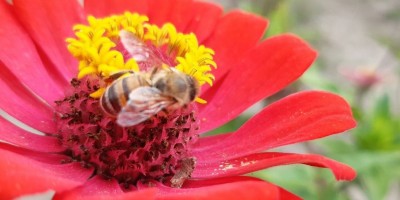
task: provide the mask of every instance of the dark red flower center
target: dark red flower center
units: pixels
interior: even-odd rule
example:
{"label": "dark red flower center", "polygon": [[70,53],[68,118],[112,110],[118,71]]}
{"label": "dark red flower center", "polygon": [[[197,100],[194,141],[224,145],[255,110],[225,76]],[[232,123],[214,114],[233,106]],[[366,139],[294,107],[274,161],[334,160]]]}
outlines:
{"label": "dark red flower center", "polygon": [[196,36],[192,33],[188,34],[179,33],[171,23],[166,23],[161,27],[151,24],[147,16],[127,12],[122,15],[116,15],[100,19],[88,16],[88,25],[79,24],[74,27],[76,37],[67,39],[69,50],[79,63],[77,78],[71,81],[71,89],[64,99],[57,101],[57,123],[59,140],[66,149],[65,154],[71,158],[63,162],[80,162],[85,167],[94,168],[94,176],[101,176],[108,179],[115,179],[127,188],[134,186],[140,181],[159,181],[174,187],[180,187],[191,174],[195,166],[196,159],[191,155],[191,146],[198,138],[197,132],[199,124],[197,117],[197,108],[194,102],[206,102],[198,97],[200,86],[206,83],[211,85],[215,77],[209,72],[216,64],[213,60],[214,51],[198,43]]}
{"label": "dark red flower center", "polygon": [[142,123],[131,127],[122,127],[115,123],[115,118],[104,115],[99,106],[99,100],[88,96],[99,88],[99,82],[95,79],[85,78],[81,80],[74,79],[70,82],[73,89],[70,95],[57,102],[57,113],[58,136],[61,143],[67,149],[65,153],[70,159],[63,162],[79,162],[85,167],[94,168],[94,174],[110,179],[116,179],[127,188],[135,184],[139,181],[157,180],[179,188],[186,178],[190,177],[191,172],[194,168],[195,159],[190,154],[190,145],[198,139],[197,131],[199,123],[196,117],[197,113],[196,105],[191,104],[186,107],[168,113],[161,112]]}

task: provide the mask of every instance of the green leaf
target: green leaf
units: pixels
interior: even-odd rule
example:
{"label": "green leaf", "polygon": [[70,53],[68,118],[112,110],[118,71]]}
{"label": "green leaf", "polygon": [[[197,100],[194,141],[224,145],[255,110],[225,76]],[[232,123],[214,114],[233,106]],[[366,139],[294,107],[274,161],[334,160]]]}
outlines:
{"label": "green leaf", "polygon": [[394,178],[391,173],[387,169],[387,167],[381,166],[375,166],[368,171],[363,173],[359,180],[364,188],[364,190],[370,199],[384,199],[388,191],[389,187],[391,183]]}
{"label": "green leaf", "polygon": [[269,37],[275,35],[281,34],[286,32],[290,29],[291,23],[289,5],[288,1],[281,1],[278,5],[277,7],[268,17],[272,23],[270,25],[267,31],[267,36]]}
{"label": "green leaf", "polygon": [[374,111],[374,116],[379,117],[385,118],[389,118],[391,117],[390,106],[389,96],[386,94],[382,96],[381,96],[376,103]]}
{"label": "green leaf", "polygon": [[290,165],[286,166],[282,166],[271,168],[254,173],[251,174],[260,178],[278,185],[297,195],[298,195],[304,199],[313,199],[336,200],[344,200],[348,199],[345,192],[340,189],[340,185],[346,184],[347,183],[339,182],[335,181],[334,177],[328,170],[301,165]]}

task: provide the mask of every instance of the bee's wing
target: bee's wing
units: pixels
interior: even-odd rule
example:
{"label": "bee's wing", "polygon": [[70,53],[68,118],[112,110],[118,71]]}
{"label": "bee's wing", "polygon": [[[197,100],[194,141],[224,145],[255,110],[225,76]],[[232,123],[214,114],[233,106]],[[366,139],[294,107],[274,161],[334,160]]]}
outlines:
{"label": "bee's wing", "polygon": [[121,30],[119,34],[121,42],[124,47],[133,59],[137,62],[142,62],[146,65],[149,65],[149,67],[156,66],[160,66],[162,62],[161,61],[154,53],[143,41],[130,32],[125,30]]}
{"label": "bee's wing", "polygon": [[132,58],[138,62],[145,61],[150,57],[150,52],[149,50],[143,42],[132,33],[128,31],[124,30],[121,30],[119,34],[121,42]]}
{"label": "bee's wing", "polygon": [[157,89],[153,87],[149,87],[145,86],[146,87],[140,87],[132,91],[129,96],[129,100],[125,106],[121,110],[117,117],[117,122],[120,126],[125,127],[132,126],[140,123],[146,120],[161,111],[162,109],[167,107],[174,103],[172,99],[161,95],[161,92]]}

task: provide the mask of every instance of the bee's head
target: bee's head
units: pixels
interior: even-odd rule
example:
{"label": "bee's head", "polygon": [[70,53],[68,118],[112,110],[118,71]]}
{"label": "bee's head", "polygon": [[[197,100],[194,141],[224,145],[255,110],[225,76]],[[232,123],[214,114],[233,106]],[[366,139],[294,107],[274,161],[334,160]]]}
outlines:
{"label": "bee's head", "polygon": [[154,81],[153,86],[160,90],[164,95],[170,96],[174,98],[181,106],[189,103],[193,101],[197,96],[199,92],[199,87],[196,80],[195,80],[190,76],[179,71],[173,70],[167,72],[162,76],[155,77]]}

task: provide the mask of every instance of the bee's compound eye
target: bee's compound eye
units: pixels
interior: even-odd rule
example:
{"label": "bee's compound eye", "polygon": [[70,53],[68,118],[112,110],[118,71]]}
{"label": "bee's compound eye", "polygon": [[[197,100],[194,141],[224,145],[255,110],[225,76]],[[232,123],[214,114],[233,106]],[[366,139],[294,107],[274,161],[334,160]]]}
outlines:
{"label": "bee's compound eye", "polygon": [[157,80],[154,84],[154,87],[163,92],[165,91],[167,86],[166,85],[165,79],[161,79]]}
{"label": "bee's compound eye", "polygon": [[182,93],[186,92],[187,88],[187,84],[185,80],[183,78],[179,77],[180,78],[177,78],[173,80],[174,82],[174,86],[175,86],[173,90],[174,90],[174,92],[178,93]]}
{"label": "bee's compound eye", "polygon": [[190,92],[189,90],[189,95],[190,101],[194,101],[199,92],[199,90],[196,80],[195,80],[191,77],[187,76],[187,81],[189,84]]}

